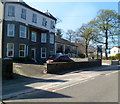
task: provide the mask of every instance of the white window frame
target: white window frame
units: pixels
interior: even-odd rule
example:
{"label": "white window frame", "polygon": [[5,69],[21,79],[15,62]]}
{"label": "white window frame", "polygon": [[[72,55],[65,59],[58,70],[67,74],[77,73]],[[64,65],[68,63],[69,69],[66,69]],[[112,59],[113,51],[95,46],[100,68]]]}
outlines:
{"label": "white window frame", "polygon": [[32,20],[33,23],[37,23],[37,14],[33,13]]}
{"label": "white window frame", "polygon": [[8,8],[8,16],[13,17],[15,17],[15,6],[11,5],[9,5]]}
{"label": "white window frame", "polygon": [[26,12],[27,14],[26,9],[22,8],[21,11],[21,17],[22,19],[26,19]]}
{"label": "white window frame", "polygon": [[[24,44],[19,44],[19,57],[26,57],[26,45]],[[20,45],[24,45],[24,50],[20,50]],[[21,51],[24,52],[24,56],[20,56],[20,53]]]}
{"label": "white window frame", "polygon": [[54,44],[54,34],[50,34],[50,44]]}
{"label": "white window frame", "polygon": [[31,33],[31,41],[36,42],[37,40],[37,33],[33,31]]}
{"label": "white window frame", "polygon": [[43,17],[42,22],[42,26],[46,27],[47,25],[47,21],[45,17]]}
{"label": "white window frame", "polygon": [[[19,31],[19,37],[22,38],[26,38],[27,29],[26,26],[20,25],[20,31],[19,29],[20,33]],[[21,31],[21,28],[24,28],[25,30],[26,31]],[[23,34],[24,34],[24,36],[20,35]]]}
{"label": "white window frame", "polygon": [[[14,43],[7,43],[7,57],[14,57]],[[13,45],[13,49],[8,49],[8,45],[11,44]],[[13,56],[8,56],[9,51],[12,51],[13,52]]]}
{"label": "white window frame", "polygon": [[[46,58],[46,48],[44,47],[42,47],[41,50],[41,58]],[[44,48],[45,48],[45,52],[42,51],[43,49]],[[42,54],[45,54],[45,57],[42,56]]]}
{"label": "white window frame", "polygon": [[45,33],[41,33],[41,43],[46,43],[47,41],[47,34]]}
{"label": "white window frame", "polygon": [[54,29],[55,28],[55,24],[54,21],[51,21],[51,29]]}
{"label": "white window frame", "polygon": [[[7,27],[7,36],[12,37],[14,37],[15,31],[15,25],[13,24],[8,24]],[[12,29],[10,29],[10,26],[12,26]],[[11,35],[10,32],[14,33]]]}

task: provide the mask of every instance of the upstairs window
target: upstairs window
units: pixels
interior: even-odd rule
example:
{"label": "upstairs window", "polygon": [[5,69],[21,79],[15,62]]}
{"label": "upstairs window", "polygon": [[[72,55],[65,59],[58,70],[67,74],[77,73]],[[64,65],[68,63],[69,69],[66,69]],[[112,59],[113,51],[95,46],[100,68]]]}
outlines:
{"label": "upstairs window", "polygon": [[7,36],[12,37],[14,37],[15,25],[13,24],[8,24],[7,27]]}
{"label": "upstairs window", "polygon": [[34,14],[33,12],[32,22],[37,23],[37,14]]}
{"label": "upstairs window", "polygon": [[15,7],[13,6],[8,6],[8,16],[13,17],[15,16]]}
{"label": "upstairs window", "polygon": [[54,34],[50,34],[50,43],[53,44],[54,44]]}
{"label": "upstairs window", "polygon": [[14,57],[14,43],[8,43],[7,46],[7,57]]}
{"label": "upstairs window", "polygon": [[36,42],[37,41],[37,37],[36,39],[37,36],[37,33],[36,32],[32,32],[31,37],[31,41]]}
{"label": "upstairs window", "polygon": [[42,26],[46,26],[45,27],[47,26],[47,22],[46,18],[43,18],[42,22]]}
{"label": "upstairs window", "polygon": [[22,7],[21,12],[21,17],[22,19],[26,19],[26,9],[23,9]]}
{"label": "upstairs window", "polygon": [[54,29],[55,27],[54,21],[51,21],[51,29]]}
{"label": "upstairs window", "polygon": [[46,33],[42,33],[41,36],[41,43],[46,43]]}
{"label": "upstairs window", "polygon": [[19,37],[24,38],[26,38],[26,27],[21,25],[20,26],[20,32]]}

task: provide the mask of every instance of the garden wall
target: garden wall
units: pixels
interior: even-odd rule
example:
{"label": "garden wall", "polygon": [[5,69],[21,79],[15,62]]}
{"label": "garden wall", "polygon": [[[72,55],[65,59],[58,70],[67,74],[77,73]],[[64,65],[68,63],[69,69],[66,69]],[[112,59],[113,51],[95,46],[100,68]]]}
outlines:
{"label": "garden wall", "polygon": [[79,62],[74,62],[64,63],[66,62],[58,63],[51,63],[47,64],[47,72],[50,73],[56,73],[65,71],[72,70],[80,69],[94,67],[101,66],[101,60],[93,60],[95,61],[91,61]]}

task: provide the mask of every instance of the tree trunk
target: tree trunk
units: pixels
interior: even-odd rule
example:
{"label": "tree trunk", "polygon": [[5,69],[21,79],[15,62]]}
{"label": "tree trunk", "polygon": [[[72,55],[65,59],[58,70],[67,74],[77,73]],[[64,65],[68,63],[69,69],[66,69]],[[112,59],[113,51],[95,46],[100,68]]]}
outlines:
{"label": "tree trunk", "polygon": [[85,52],[86,50],[86,57],[88,57],[88,46],[86,42]]}
{"label": "tree trunk", "polygon": [[108,54],[106,50],[107,48],[108,50],[108,31],[106,29],[105,36],[106,37],[105,44],[105,54],[107,61],[108,59]]}

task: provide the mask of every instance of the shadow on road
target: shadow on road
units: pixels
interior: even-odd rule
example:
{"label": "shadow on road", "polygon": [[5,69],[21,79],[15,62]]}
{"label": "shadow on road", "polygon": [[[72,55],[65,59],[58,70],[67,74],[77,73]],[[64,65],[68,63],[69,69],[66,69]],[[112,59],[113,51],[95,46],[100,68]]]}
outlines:
{"label": "shadow on road", "polygon": [[35,78],[28,77],[16,74],[15,73],[13,79],[5,80],[3,80],[2,84],[3,82],[2,87],[2,95],[5,95],[14,93],[19,92],[24,90],[33,89],[31,88],[35,89],[33,87],[25,86],[30,84],[39,83],[40,82],[42,86],[42,83],[46,82],[44,83],[48,82],[46,83],[52,82],[50,83],[61,82],[65,82],[68,80],[62,80],[52,79],[48,78],[50,79]]}
{"label": "shadow on road", "polygon": [[[42,90],[34,89],[33,87],[27,86],[25,85],[37,83],[41,82],[41,84],[45,82],[45,83],[48,82],[53,82],[51,83],[58,82],[67,82],[67,80],[62,80],[52,79],[48,78],[50,79],[34,78],[28,77],[16,74],[15,73],[13,79],[9,80],[3,80],[3,82],[2,89],[3,87],[2,93],[3,95],[10,94],[17,92],[18,92],[25,90],[32,89],[37,92],[31,92],[36,94],[34,95],[35,94],[30,94],[30,95],[25,97],[21,97],[20,99],[32,99],[47,98],[71,98],[71,96],[65,95],[58,93],[54,92],[53,93],[51,89],[46,90]],[[118,67],[118,69],[113,68],[109,67],[111,66],[106,65],[99,67],[88,68],[82,69],[80,69],[72,70],[60,73],[56,73],[56,75],[62,75],[64,74],[73,72],[74,73],[78,73],[82,71],[113,71],[120,70],[120,67]],[[15,98],[15,99],[19,99],[20,98]],[[42,91],[42,95],[41,93]]]}
{"label": "shadow on road", "polygon": [[22,96],[17,98],[13,98],[13,100],[22,99],[48,99],[51,98],[49,99],[54,98],[73,98],[70,96],[66,95],[55,92],[52,92],[52,91],[48,89],[49,90],[37,90],[39,89],[35,90],[35,92],[32,92],[32,94],[26,96]]}
{"label": "shadow on road", "polygon": [[[110,65],[101,65],[103,66],[96,67],[84,68],[71,70],[57,73],[49,73],[51,74],[62,75],[73,72],[76,73],[78,73],[82,71],[115,71],[120,70],[120,66],[119,65],[117,69],[115,69],[110,67]],[[111,64],[111,66],[112,66],[112,65]]]}

